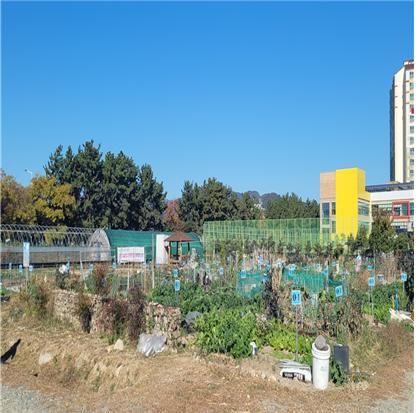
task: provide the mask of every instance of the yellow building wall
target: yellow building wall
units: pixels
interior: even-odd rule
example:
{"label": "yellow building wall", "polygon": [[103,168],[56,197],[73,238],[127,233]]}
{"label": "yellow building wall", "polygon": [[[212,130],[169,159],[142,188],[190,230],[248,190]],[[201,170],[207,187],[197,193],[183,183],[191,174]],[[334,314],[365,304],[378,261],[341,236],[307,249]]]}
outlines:
{"label": "yellow building wall", "polygon": [[360,198],[367,201],[370,201],[370,194],[365,191],[365,172],[358,168],[336,170],[336,234],[339,236],[343,235],[347,237],[351,234],[355,237],[358,231],[358,199]]}

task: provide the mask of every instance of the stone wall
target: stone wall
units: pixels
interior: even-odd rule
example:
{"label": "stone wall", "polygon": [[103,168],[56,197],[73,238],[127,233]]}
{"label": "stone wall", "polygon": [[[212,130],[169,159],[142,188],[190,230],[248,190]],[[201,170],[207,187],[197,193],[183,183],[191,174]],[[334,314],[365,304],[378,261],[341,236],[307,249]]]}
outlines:
{"label": "stone wall", "polygon": [[180,337],[181,315],[180,309],[173,307],[164,306],[160,304],[151,302],[147,304],[145,311],[146,313],[146,324],[148,333],[166,336],[168,344],[173,344]]}
{"label": "stone wall", "polygon": [[[167,337],[168,344],[173,344],[180,337],[181,315],[180,309],[173,307],[164,306],[160,304],[151,302],[146,304],[145,311],[147,333],[163,335]],[[78,293],[65,290],[54,290],[54,315],[59,319],[68,321],[76,328],[81,330],[81,324],[77,314],[78,300]],[[105,301],[98,295],[86,294],[89,298],[93,305],[93,311],[91,323],[91,332],[104,332],[104,324],[103,309],[105,305]]]}
{"label": "stone wall", "polygon": [[[54,315],[59,319],[68,321],[75,327],[81,330],[81,324],[77,314],[78,300],[78,293],[65,290],[54,290]],[[102,313],[103,307],[103,302],[100,296],[91,294],[86,294],[92,303],[93,311],[91,323],[91,331],[96,332],[103,331]]]}

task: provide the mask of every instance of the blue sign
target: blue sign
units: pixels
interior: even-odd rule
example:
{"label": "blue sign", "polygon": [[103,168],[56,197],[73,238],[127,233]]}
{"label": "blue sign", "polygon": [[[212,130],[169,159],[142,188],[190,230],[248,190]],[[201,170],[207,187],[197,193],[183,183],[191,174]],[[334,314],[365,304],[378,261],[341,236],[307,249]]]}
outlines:
{"label": "blue sign", "polygon": [[29,272],[32,272],[33,270],[33,266],[31,265],[29,265]]}
{"label": "blue sign", "polygon": [[293,283],[295,284],[299,284],[299,279],[296,275],[293,279]]}
{"label": "blue sign", "polygon": [[173,269],[172,274],[176,279],[178,276],[178,269]]}
{"label": "blue sign", "polygon": [[401,280],[402,282],[406,282],[407,280],[407,274],[406,272],[402,272],[401,275]]}
{"label": "blue sign", "polygon": [[23,267],[22,264],[19,264],[18,271],[20,273],[24,272],[23,271]]}
{"label": "blue sign", "polygon": [[246,277],[246,272],[245,270],[241,270],[240,273],[240,277],[241,279],[245,279]]}
{"label": "blue sign", "polygon": [[368,286],[370,287],[374,287],[375,285],[375,278],[373,277],[369,277],[368,280]]}
{"label": "blue sign", "polygon": [[341,285],[336,287],[335,288],[335,294],[337,298],[342,296],[343,294],[343,286]]}
{"label": "blue sign", "polygon": [[370,273],[373,269],[373,266],[369,264],[367,267],[367,269]]}
{"label": "blue sign", "polygon": [[301,297],[300,290],[292,290],[292,305],[300,305],[301,303]]}
{"label": "blue sign", "polygon": [[175,285],[174,285],[176,293],[177,292],[181,291],[180,290],[180,280],[178,279],[175,280]]}

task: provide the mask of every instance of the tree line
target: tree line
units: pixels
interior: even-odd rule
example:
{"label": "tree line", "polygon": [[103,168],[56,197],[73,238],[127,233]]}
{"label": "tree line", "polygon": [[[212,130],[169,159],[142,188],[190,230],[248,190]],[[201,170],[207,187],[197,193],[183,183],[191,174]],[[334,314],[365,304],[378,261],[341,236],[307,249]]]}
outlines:
{"label": "tree line", "polygon": [[102,227],[118,229],[143,230],[179,230],[201,232],[205,221],[238,219],[242,220],[272,218],[319,217],[319,204],[315,201],[303,200],[295,194],[287,194],[269,201],[265,210],[259,207],[256,200],[247,192],[239,199],[232,189],[213,177],[205,180],[202,185],[189,181],[185,181],[180,199],[168,201],[162,183],[155,178],[151,166],[147,164],[138,166],[133,159],[122,152],[115,154],[111,152],[103,154],[100,147],[92,141],[87,141],[74,152],[70,145],[66,150],[61,144],[50,155],[44,169],[44,174],[33,177],[29,185],[25,187],[18,183],[15,178],[1,171],[0,180],[2,198],[1,211],[3,223],[76,226],[83,227]]}

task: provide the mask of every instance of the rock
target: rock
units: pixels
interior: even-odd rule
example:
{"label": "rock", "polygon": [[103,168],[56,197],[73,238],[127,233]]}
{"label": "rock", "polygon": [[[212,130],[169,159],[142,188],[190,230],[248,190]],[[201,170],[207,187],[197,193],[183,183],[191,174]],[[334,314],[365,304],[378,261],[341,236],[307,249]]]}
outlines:
{"label": "rock", "polygon": [[314,343],[316,348],[321,351],[326,351],[328,348],[328,346],[325,339],[322,335],[319,335],[315,340],[315,342]]}
{"label": "rock", "polygon": [[53,356],[51,353],[45,352],[46,353],[41,353],[39,357],[38,363],[39,365],[43,365],[47,364],[51,361],[53,360]]}
{"label": "rock", "polygon": [[189,326],[193,325],[194,321],[199,317],[201,316],[201,313],[197,311],[194,311],[190,312],[186,315],[185,320],[186,325]]}
{"label": "rock", "polygon": [[123,341],[124,340],[118,339],[114,345],[113,347],[115,349],[113,350],[122,351],[124,350],[124,345]]}

